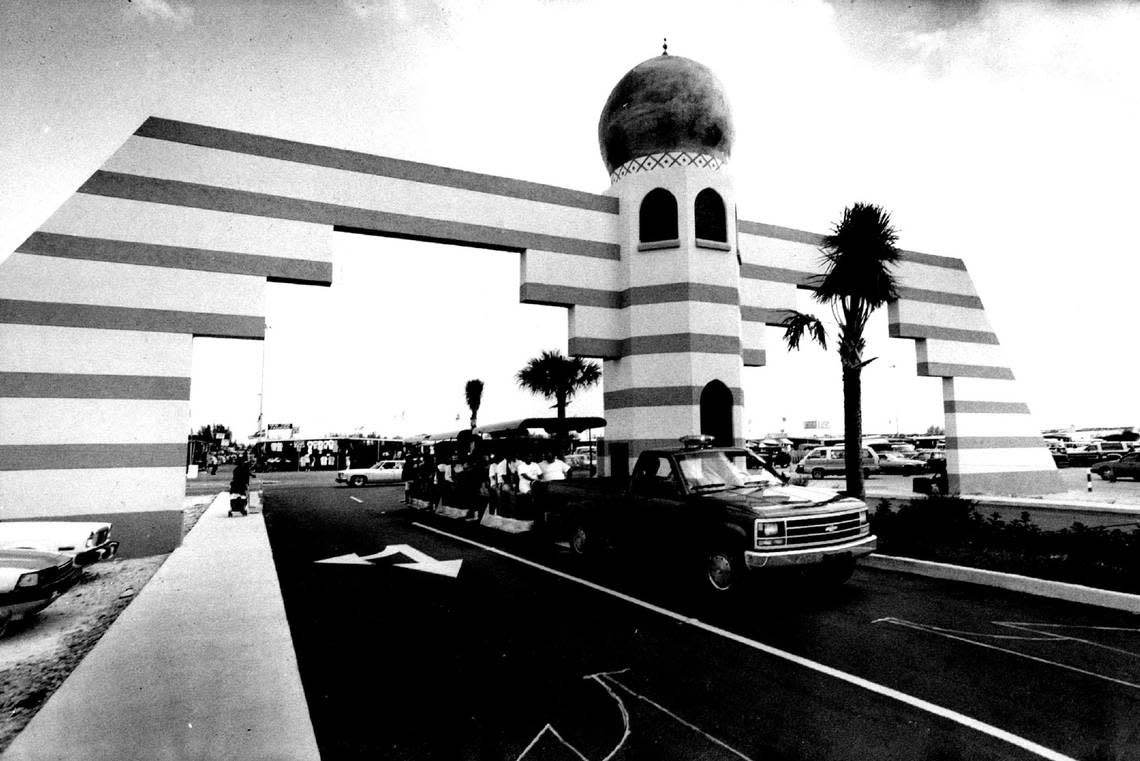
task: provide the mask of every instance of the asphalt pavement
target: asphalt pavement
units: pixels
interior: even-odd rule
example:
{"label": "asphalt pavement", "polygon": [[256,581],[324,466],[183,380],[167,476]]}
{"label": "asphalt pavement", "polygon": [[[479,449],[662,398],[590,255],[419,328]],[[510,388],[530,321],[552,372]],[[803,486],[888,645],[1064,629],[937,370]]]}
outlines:
{"label": "asphalt pavement", "polygon": [[[1140,757],[1140,673],[1136,673],[1136,617],[996,590],[861,569],[836,598],[768,590],[745,606],[710,611],[655,577],[605,563],[584,570],[549,548],[537,557],[523,538],[410,512],[399,504],[399,488],[334,489],[330,474],[262,474],[269,513],[227,519],[225,499],[216,502],[109,631],[9,748],[2,759],[149,758],[601,758],[616,750],[615,758],[1115,758]],[[1010,632],[1008,623],[1037,627]],[[457,576],[444,569],[461,560]]]}
{"label": "asphalt pavement", "polygon": [[586,564],[553,546],[400,507],[397,489],[275,488],[269,495],[267,523],[318,744],[326,758],[459,759],[721,759],[1125,758],[1140,750],[1140,631],[1137,616],[970,585],[860,569],[849,584],[831,592],[804,585],[761,585],[725,606],[692,597],[682,574],[671,573],[663,559],[606,557]]}

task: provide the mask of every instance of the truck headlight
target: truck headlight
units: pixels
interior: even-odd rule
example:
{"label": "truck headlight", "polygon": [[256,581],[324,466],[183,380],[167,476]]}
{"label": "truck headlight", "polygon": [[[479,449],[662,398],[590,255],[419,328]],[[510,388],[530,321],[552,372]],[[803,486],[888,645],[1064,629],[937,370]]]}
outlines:
{"label": "truck headlight", "polygon": [[785,526],[783,521],[767,521],[757,520],[755,526],[755,547],[783,546],[786,542],[785,537]]}
{"label": "truck headlight", "polygon": [[38,577],[38,573],[33,572],[31,573],[27,573],[22,575],[18,578],[16,586],[20,588],[32,587],[37,586],[39,582]]}

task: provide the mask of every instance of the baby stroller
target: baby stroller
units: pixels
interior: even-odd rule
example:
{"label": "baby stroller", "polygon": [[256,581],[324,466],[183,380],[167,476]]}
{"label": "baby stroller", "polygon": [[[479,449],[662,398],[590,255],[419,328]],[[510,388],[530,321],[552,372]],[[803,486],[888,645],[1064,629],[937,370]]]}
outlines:
{"label": "baby stroller", "polygon": [[248,493],[236,491],[231,483],[230,498],[230,505],[228,513],[228,517],[234,516],[235,514],[248,515]]}
{"label": "baby stroller", "polygon": [[230,505],[228,517],[238,513],[242,515],[248,515],[248,490],[250,473],[248,464],[243,458],[235,468],[229,489],[230,497]]}

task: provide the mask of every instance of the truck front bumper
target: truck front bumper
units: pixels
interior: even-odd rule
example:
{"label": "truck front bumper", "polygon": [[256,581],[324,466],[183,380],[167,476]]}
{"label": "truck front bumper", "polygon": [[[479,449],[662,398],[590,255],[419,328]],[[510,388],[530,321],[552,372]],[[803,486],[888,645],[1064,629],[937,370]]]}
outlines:
{"label": "truck front bumper", "polygon": [[872,553],[877,547],[877,537],[869,535],[839,545],[783,550],[777,549],[762,551],[745,551],[744,556],[746,565],[753,569],[820,564],[829,560],[846,557],[855,558]]}

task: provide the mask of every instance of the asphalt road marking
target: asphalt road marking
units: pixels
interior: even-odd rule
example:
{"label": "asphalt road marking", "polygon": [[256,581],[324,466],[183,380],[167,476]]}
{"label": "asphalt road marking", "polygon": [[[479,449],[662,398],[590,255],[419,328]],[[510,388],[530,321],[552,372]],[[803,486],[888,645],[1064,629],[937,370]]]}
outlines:
{"label": "asphalt road marking", "polygon": [[516,761],[522,761],[529,751],[538,744],[545,735],[549,733],[565,747],[577,756],[582,761],[589,761],[589,759],[567,741],[548,723],[543,728],[517,758]]}
{"label": "asphalt road marking", "polygon": [[572,575],[559,571],[488,545],[418,522],[412,522],[417,527],[516,561],[536,569],[595,590],[724,638],[894,700],[990,736],[1052,761],[1078,761],[1070,757],[1007,731],[955,711],[891,688],[779,649],[721,628]]}
{"label": "asphalt road marking", "polygon": [[[1054,629],[1081,630],[1097,632],[1129,632],[1135,634],[1140,634],[1140,628],[1124,627],[1086,626],[1060,624],[1048,624],[1005,622],[994,622],[998,625],[1035,632],[1041,634],[1045,634],[1049,632],[1040,632],[1039,629]],[[1103,649],[1120,654],[1140,658],[1140,653],[1110,646],[1087,639],[1070,635],[1052,635],[1061,639],[1072,641]]]}
{"label": "asphalt road marking", "polygon": [[[1059,662],[1054,661],[968,638],[974,636],[982,637],[986,635],[969,632],[959,632],[891,617],[879,619],[873,623],[889,623],[967,643],[980,647],[997,651],[1100,679],[1126,687],[1140,689],[1140,684],[1133,683]],[[1023,638],[1017,638],[1023,640],[1044,641],[1040,638]],[[1070,639],[1065,637],[1052,637],[1054,641]],[[1085,641],[1073,639],[1073,641],[1083,642]]]}
{"label": "asphalt road marking", "polygon": [[603,672],[592,676],[596,678],[605,679],[630,694],[669,716],[679,723],[707,739],[714,744],[726,750],[744,761],[752,761],[752,759],[729,745],[682,718],[646,696],[634,691],[616,678],[617,674],[625,673],[628,669],[613,672]]}
{"label": "asphalt road marking", "polygon": [[354,496],[350,496],[349,498],[355,502],[363,504],[363,500],[360,499]]}

